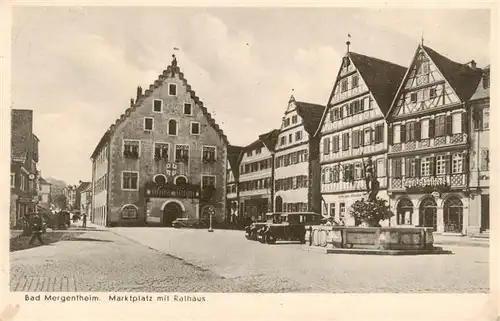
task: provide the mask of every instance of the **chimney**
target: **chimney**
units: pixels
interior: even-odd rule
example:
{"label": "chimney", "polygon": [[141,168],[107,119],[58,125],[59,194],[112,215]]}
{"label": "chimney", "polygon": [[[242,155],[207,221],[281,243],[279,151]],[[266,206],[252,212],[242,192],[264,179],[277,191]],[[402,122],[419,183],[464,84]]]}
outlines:
{"label": "chimney", "polygon": [[138,86],[137,88],[137,92],[136,103],[142,95],[142,87]]}
{"label": "chimney", "polygon": [[130,106],[132,107],[134,103],[134,99],[132,97],[130,100]]}

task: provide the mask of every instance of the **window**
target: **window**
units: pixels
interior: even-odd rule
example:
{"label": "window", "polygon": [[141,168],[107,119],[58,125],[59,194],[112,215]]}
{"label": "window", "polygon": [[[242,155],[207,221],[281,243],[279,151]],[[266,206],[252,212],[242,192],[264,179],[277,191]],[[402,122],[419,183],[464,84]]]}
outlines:
{"label": "window", "polygon": [[344,218],[346,213],[345,214],[346,210],[345,207],[345,203],[340,203],[339,206],[339,214],[340,218]]}
{"label": "window", "polygon": [[452,134],[457,134],[462,132],[462,114],[460,113],[455,113],[453,114],[452,115]]}
{"label": "window", "polygon": [[378,124],[380,125],[376,125],[375,129],[374,142],[376,144],[383,142],[384,129],[384,125],[382,124]]}
{"label": "window", "polygon": [[326,155],[330,154],[330,138],[328,137],[326,138],[324,138],[323,143],[323,151],[324,155]]}
{"label": "window", "polygon": [[288,138],[288,142],[291,143],[292,143],[292,134],[289,134]]}
{"label": "window", "polygon": [[364,132],[364,145],[371,145],[372,143],[371,138],[372,140],[372,130],[370,129],[365,129]]}
{"label": "window", "polygon": [[262,149],[263,148],[259,147],[256,149],[256,153],[257,155],[262,153]]}
{"label": "window", "polygon": [[342,150],[344,150],[344,151],[349,149],[349,133],[344,133],[342,136]]}
{"label": "window", "polygon": [[410,100],[412,103],[416,103],[417,101],[417,92],[413,92],[415,93],[411,93],[410,96]]}
{"label": "window", "polygon": [[216,159],[216,148],[212,146],[203,146],[202,157],[204,163],[215,163]]}
{"label": "window", "polygon": [[163,106],[163,101],[160,99],[154,99],[153,102],[153,111],[156,112],[162,112]]}
{"label": "window", "polygon": [[189,146],[187,145],[176,145],[175,156],[175,162],[177,162],[188,163],[189,157]]}
{"label": "window", "polygon": [[168,92],[170,96],[176,96],[177,94],[177,85],[175,84],[170,83],[168,88]]}
{"label": "window", "polygon": [[169,156],[168,158],[169,145],[166,143],[155,143],[155,145],[154,156],[155,160],[160,160],[162,159],[168,161]]}
{"label": "window", "polygon": [[362,171],[363,171],[362,164],[360,163],[356,163],[355,165],[354,178],[355,180],[359,180],[362,179],[363,176]]}
{"label": "window", "polygon": [[455,174],[462,173],[463,171],[463,155],[461,154],[454,154],[452,158],[452,173]]}
{"label": "window", "polygon": [[489,149],[485,148],[483,148],[482,150],[481,148],[480,163],[480,170],[487,171],[485,170],[489,170]]}
{"label": "window", "polygon": [[123,157],[128,158],[135,159],[139,158],[139,153],[140,141],[136,140],[124,140],[123,143]]}
{"label": "window", "polygon": [[170,119],[168,123],[168,134],[171,135],[177,135],[177,121],[173,119]]}
{"label": "window", "polygon": [[355,74],[352,78],[352,84],[351,88],[353,89],[359,86],[359,77],[356,75]]}
{"label": "window", "polygon": [[288,127],[290,124],[290,120],[291,119],[287,118],[285,119],[284,120],[284,127]]}
{"label": "window", "polygon": [[121,217],[124,219],[135,219],[137,218],[138,210],[136,206],[131,204],[124,206],[121,211]]}
{"label": "window", "polygon": [[285,145],[286,143],[285,139],[287,139],[285,137],[281,137],[280,140],[280,145]]}
{"label": "window", "polygon": [[341,93],[346,92],[348,89],[348,80],[346,79],[344,80],[342,80],[341,83]]}
{"label": "window", "polygon": [[436,89],[437,88],[430,88],[429,94],[431,99],[436,97],[437,96]]}
{"label": "window", "polygon": [[138,190],[138,172],[122,172],[122,189],[125,190]]}
{"label": "window", "polygon": [[15,181],[16,177],[15,173],[11,173],[10,176],[11,174],[10,179],[10,185],[11,187],[15,187]]}
{"label": "window", "polygon": [[292,116],[292,124],[298,123],[297,122],[297,115],[293,115],[295,116]]}
{"label": "window", "polygon": [[446,172],[446,160],[444,155],[440,155],[436,157],[436,175],[444,175]]}
{"label": "window", "polygon": [[191,134],[194,135],[199,135],[200,133],[200,124],[197,122],[191,122]]}
{"label": "window", "polygon": [[161,174],[158,174],[154,176],[153,179],[154,182],[159,185],[165,185],[167,181],[167,177],[165,175]]}
{"label": "window", "polygon": [[482,113],[483,111],[482,118],[482,129],[489,129],[489,108],[483,108]]}
{"label": "window", "polygon": [[192,113],[192,105],[189,103],[185,103],[184,106],[184,114],[187,115],[191,115]]}
{"label": "window", "polygon": [[446,132],[445,124],[445,120],[446,116],[444,115],[440,115],[435,118],[435,136],[437,137],[444,136]]}
{"label": "window", "polygon": [[423,157],[421,160],[421,171],[420,171],[422,176],[430,176],[430,157]]}
{"label": "window", "polygon": [[401,126],[399,125],[394,125],[393,130],[393,144],[397,144],[401,143]]}
{"label": "window", "polygon": [[145,117],[144,120],[144,130],[148,131],[152,131],[153,129],[153,125],[154,119],[149,117]]}
{"label": "window", "polygon": [[376,177],[384,177],[386,176],[385,161],[384,159],[379,159],[377,160],[376,161]]}
{"label": "window", "polygon": [[215,188],[216,181],[216,177],[212,175],[202,175],[202,184],[201,188],[203,189],[209,187],[213,187]]}
{"label": "window", "polygon": [[298,141],[302,140],[302,132],[300,131],[298,132],[296,132],[295,135],[295,137],[296,135],[295,140]]}
{"label": "window", "polygon": [[247,157],[251,157],[253,155],[252,150],[251,150],[247,152]]}
{"label": "window", "polygon": [[428,139],[429,137],[429,120],[427,119],[423,120],[421,120],[421,129],[420,131],[421,139]]}

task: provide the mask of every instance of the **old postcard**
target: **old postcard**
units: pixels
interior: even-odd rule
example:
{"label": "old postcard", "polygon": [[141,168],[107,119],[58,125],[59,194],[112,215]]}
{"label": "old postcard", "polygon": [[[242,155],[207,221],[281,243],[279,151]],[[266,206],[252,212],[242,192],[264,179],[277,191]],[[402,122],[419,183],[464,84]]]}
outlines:
{"label": "old postcard", "polygon": [[316,3],[263,5],[138,3],[114,4],[59,3],[51,4],[12,2],[3,7],[4,44],[1,48],[2,169],[10,169],[10,185],[2,184],[5,227],[9,225],[9,243],[5,242],[5,305],[2,319],[184,319],[357,319],[494,320],[498,315],[494,246],[495,223],[492,175],[493,120],[490,116],[490,94],[494,94],[497,47],[496,3],[438,5],[411,3]]}

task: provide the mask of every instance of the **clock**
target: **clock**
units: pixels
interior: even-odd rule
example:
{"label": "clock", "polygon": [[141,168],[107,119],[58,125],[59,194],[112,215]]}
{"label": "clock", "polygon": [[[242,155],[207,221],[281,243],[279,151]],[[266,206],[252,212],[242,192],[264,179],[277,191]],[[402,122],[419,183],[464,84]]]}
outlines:
{"label": "clock", "polygon": [[29,174],[28,176],[29,180],[31,180],[35,179],[35,175],[33,174]]}

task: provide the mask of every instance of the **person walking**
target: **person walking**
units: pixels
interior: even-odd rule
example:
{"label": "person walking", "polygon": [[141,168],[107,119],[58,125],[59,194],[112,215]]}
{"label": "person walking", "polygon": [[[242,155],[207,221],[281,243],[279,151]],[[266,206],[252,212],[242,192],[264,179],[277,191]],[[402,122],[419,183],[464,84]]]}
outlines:
{"label": "person walking", "polygon": [[40,243],[40,244],[44,245],[44,243],[41,237],[42,231],[42,227],[43,221],[42,223],[42,218],[39,214],[35,214],[32,219],[31,226],[32,236],[29,242],[30,245],[34,243],[35,239],[37,239]]}
{"label": "person walking", "polygon": [[82,227],[85,228],[86,228],[87,220],[87,215],[88,214],[84,213],[82,219]]}

